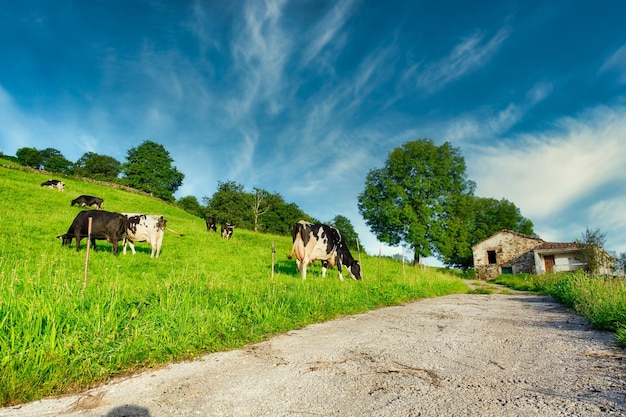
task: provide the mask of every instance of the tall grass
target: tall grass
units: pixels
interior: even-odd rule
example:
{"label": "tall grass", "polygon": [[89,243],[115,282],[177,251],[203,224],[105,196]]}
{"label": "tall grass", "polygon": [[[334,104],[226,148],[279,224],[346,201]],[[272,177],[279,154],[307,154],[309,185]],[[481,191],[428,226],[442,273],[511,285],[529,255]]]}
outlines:
{"label": "tall grass", "polygon": [[[467,291],[467,287],[459,278],[427,269],[403,268],[400,262],[362,255],[364,281],[339,280],[335,269],[323,280],[319,263],[312,267],[306,281],[301,280],[294,263],[285,258],[292,245],[289,237],[267,235],[236,229],[232,240],[223,240],[217,234],[206,232],[203,220],[155,199],[70,178],[60,178],[67,184],[65,193],[39,187],[50,175],[0,168],[0,347],[0,405],[6,406],[86,388],[121,374],[194,357],[204,353],[236,348],[288,330],[340,316],[417,299]],[[104,209],[111,211],[162,214],[168,219],[168,227],[185,236],[166,232],[161,258],[151,260],[149,246],[143,242],[137,245],[137,254],[112,256],[110,243],[98,241],[99,251],[90,252],[87,286],[83,289],[86,241],[81,242],[81,251],[62,246],[56,236],[65,232],[80,209],[70,206],[70,200],[81,194],[95,195],[104,198]],[[275,273],[272,280],[272,242],[276,249]]]}
{"label": "tall grass", "polygon": [[571,308],[579,314],[588,318],[591,324],[596,328],[615,332],[618,340],[622,345],[626,347],[626,280],[622,277],[596,277],[581,271],[569,273],[534,275],[502,275],[495,280],[497,282],[519,290],[535,291],[541,293],[551,295],[563,304]]}

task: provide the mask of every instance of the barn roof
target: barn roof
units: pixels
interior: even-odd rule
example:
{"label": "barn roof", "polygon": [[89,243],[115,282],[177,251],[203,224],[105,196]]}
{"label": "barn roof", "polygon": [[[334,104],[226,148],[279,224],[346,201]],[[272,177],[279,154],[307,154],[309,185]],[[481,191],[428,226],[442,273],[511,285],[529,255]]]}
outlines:
{"label": "barn roof", "polygon": [[523,238],[528,239],[535,240],[539,242],[544,242],[543,240],[538,237],[525,235],[521,233],[506,229],[504,229],[500,231],[493,234],[472,246],[472,249],[477,246],[499,234],[505,233],[514,235]]}
{"label": "barn roof", "polygon": [[565,243],[553,242],[545,242],[540,245],[534,248],[534,250],[579,250],[580,246],[574,242]]}

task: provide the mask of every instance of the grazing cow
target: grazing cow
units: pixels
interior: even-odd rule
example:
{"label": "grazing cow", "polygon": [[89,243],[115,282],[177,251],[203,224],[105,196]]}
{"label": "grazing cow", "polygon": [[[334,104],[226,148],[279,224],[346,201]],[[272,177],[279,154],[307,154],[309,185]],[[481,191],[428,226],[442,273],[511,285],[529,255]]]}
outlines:
{"label": "grazing cow", "polygon": [[222,238],[229,239],[231,238],[233,233],[234,225],[230,225],[230,224],[226,222],[221,224],[221,234]]}
{"label": "grazing cow", "polygon": [[208,233],[209,232],[212,230],[214,232],[216,232],[216,221],[214,217],[206,217],[205,220]]}
{"label": "grazing cow", "polygon": [[342,267],[346,266],[352,278],[359,281],[362,277],[360,263],[353,258],[339,230],[331,226],[320,224],[314,224],[304,221],[300,221],[294,225],[292,230],[293,246],[288,258],[292,259],[294,252],[296,256],[296,264],[301,273],[302,279],[306,279],[306,271],[308,264],[316,260],[322,260],[322,276],[325,276],[327,267],[337,265],[340,279],[343,280]]}
{"label": "grazing cow", "polygon": [[71,201],[71,206],[77,205],[81,207],[90,206],[100,210],[103,202],[102,198],[86,195],[82,195]]}
{"label": "grazing cow", "polygon": [[129,245],[134,256],[135,253],[134,242],[148,242],[151,246],[151,257],[159,257],[162,245],[163,237],[167,225],[167,221],[163,216],[159,215],[134,214],[124,213],[128,218],[126,234],[123,240],[123,254],[126,254],[126,245]]}
{"label": "grazing cow", "polygon": [[54,179],[50,179],[50,180],[44,182],[39,186],[46,186],[52,189],[56,188],[59,191],[64,191],[64,185],[65,185],[62,181]]}
{"label": "grazing cow", "polygon": [[122,214],[104,211],[81,211],[74,219],[66,234],[56,236],[62,239],[62,246],[71,245],[72,239],[76,239],[76,249],[78,252],[80,242],[82,238],[88,237],[88,219],[92,217],[91,242],[96,250],[96,239],[109,241],[112,245],[112,251],[116,256],[118,253],[118,246],[119,240],[125,236],[128,218]]}

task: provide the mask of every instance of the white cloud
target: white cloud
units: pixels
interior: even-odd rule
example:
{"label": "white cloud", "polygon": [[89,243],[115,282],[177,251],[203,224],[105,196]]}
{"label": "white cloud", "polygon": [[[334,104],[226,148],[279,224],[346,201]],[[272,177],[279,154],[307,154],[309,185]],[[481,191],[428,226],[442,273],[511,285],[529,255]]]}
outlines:
{"label": "white cloud", "polygon": [[473,148],[467,160],[469,176],[477,182],[477,195],[484,197],[505,198],[511,201],[521,209],[523,215],[534,221],[549,218],[568,208],[575,202],[587,197],[599,187],[614,181],[626,181],[626,173],[623,168],[626,157],[626,109],[613,110],[603,107],[587,112],[578,120],[569,118],[559,121],[559,130],[521,136],[514,140],[500,141],[498,145]]}

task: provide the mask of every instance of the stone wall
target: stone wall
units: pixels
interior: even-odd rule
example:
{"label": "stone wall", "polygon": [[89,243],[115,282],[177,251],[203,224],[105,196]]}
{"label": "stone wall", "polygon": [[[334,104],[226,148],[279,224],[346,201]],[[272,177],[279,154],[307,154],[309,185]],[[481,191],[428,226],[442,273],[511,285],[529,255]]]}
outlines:
{"label": "stone wall", "polygon": [[[535,268],[534,257],[532,249],[544,242],[540,239],[531,237],[509,231],[502,231],[477,244],[472,248],[474,261],[474,265],[478,278],[483,279],[492,279],[501,274],[503,267],[510,268],[512,273],[535,273]],[[495,263],[489,263],[489,251],[495,252]]]}

